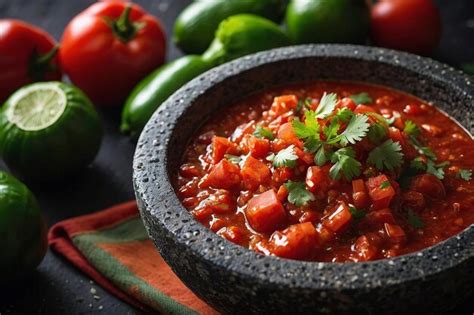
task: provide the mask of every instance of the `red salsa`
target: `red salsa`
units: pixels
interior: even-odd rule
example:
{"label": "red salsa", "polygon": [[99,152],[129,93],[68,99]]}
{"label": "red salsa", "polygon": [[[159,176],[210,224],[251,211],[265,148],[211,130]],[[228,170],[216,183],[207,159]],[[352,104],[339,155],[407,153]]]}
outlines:
{"label": "red salsa", "polygon": [[364,261],[386,258],[421,250],[460,232],[474,222],[474,182],[471,177],[474,166],[474,145],[472,137],[454,121],[431,105],[412,96],[383,87],[347,82],[316,82],[276,89],[255,95],[219,113],[206,124],[187,149],[175,185],[182,203],[198,221],[222,237],[263,254],[301,260],[333,262]]}

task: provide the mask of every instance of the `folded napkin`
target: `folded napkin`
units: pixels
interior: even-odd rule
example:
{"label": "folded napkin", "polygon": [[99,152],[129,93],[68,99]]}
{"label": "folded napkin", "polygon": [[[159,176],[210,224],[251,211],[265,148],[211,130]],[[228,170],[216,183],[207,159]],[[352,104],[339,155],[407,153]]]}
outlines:
{"label": "folded napkin", "polygon": [[104,288],[122,300],[148,313],[157,312],[168,314],[218,314],[214,310],[190,291],[176,276],[160,255],[149,238],[140,219],[135,200],[92,214],[66,220],[58,223],[49,230],[49,245],[56,252],[60,254]]}

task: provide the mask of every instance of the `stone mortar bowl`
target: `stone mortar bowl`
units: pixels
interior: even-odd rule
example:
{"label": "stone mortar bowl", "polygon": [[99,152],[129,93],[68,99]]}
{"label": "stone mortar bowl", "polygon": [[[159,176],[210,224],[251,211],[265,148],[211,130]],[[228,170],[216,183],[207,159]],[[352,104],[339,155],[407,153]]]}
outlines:
{"label": "stone mortar bowl", "polygon": [[410,93],[434,104],[453,117],[472,134],[474,130],[473,116],[474,104],[474,81],[457,70],[429,59],[385,49],[346,45],[308,45],[283,48],[251,55],[213,69],[190,82],[168,99],[152,117],[140,137],[134,159],[134,185],[141,215],[150,236],[163,257],[182,281],[196,294],[220,312],[227,313],[258,313],[262,314],[285,313],[371,313],[380,314],[405,312],[423,314],[442,313],[456,306],[460,301],[474,296],[474,225],[443,242],[419,252],[394,258],[362,263],[325,263],[297,261],[265,256],[234,244],[218,236],[195,220],[181,204],[170,181],[176,175],[185,148],[208,117],[219,114],[221,109],[255,92],[290,83],[320,80],[353,80],[382,85]]}

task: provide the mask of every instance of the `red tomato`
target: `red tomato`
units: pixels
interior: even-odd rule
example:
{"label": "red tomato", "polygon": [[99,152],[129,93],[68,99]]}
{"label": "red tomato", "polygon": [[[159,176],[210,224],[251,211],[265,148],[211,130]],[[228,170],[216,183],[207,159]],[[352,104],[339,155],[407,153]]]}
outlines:
{"label": "red tomato", "polygon": [[160,22],[137,5],[120,1],[109,1],[95,3],[74,18],[65,29],[61,43],[60,57],[63,68],[73,82],[85,92],[97,105],[110,106],[121,106],[133,87],[145,76],[164,62],[165,54],[165,39],[163,30]]}
{"label": "red tomato", "polygon": [[212,168],[207,177],[201,184],[202,187],[206,187],[210,186],[216,188],[231,189],[239,186],[241,181],[240,170],[238,166],[225,159],[223,159]]}
{"label": "red tomato", "polygon": [[259,232],[272,232],[285,222],[287,217],[286,212],[276,193],[272,190],[269,190],[261,194],[252,198],[248,203],[245,212],[248,222],[252,227],[254,229]]}
{"label": "red tomato", "polygon": [[244,187],[250,190],[254,190],[258,188],[258,186],[267,182],[271,179],[271,172],[269,168],[264,163],[259,160],[249,156],[245,161],[242,168],[241,172],[241,176],[243,181]]}
{"label": "red tomato", "polygon": [[311,222],[305,222],[307,223],[302,223],[291,225],[286,229],[280,232],[280,231],[273,233],[270,239],[270,243],[273,255],[293,259],[301,259],[307,256],[315,249],[318,244],[318,234]]}
{"label": "red tomato", "polygon": [[373,6],[371,14],[371,32],[372,38],[376,44],[385,47],[426,55],[432,52],[438,44],[441,36],[441,21],[439,12],[432,0],[387,0],[385,1],[380,1]]}
{"label": "red tomato", "polygon": [[336,205],[331,213],[327,217],[323,218],[322,222],[324,226],[333,232],[336,233],[342,232],[349,224],[352,220],[352,215],[350,212],[349,207],[343,200]]}
{"label": "red tomato", "polygon": [[372,177],[367,180],[366,184],[369,195],[372,200],[372,206],[373,210],[388,208],[392,199],[396,194],[395,190],[392,186],[391,182],[388,180],[387,176],[382,174],[376,177]]}
{"label": "red tomato", "polygon": [[237,151],[236,145],[232,142],[226,138],[222,137],[214,136],[212,140],[212,153],[211,155],[213,163],[215,164],[217,163],[224,158],[225,154],[229,153],[230,154],[235,154]]}
{"label": "red tomato", "polygon": [[37,81],[43,81],[60,80],[62,76],[56,56],[58,47],[56,41],[47,33],[43,30],[32,25],[16,20],[10,19],[0,20],[0,103],[6,100],[7,97],[19,88],[29,83]]}

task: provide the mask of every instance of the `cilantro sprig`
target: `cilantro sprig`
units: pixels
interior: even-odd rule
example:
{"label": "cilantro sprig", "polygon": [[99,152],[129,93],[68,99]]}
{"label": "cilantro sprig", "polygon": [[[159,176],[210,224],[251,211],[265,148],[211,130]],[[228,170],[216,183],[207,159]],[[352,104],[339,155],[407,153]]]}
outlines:
{"label": "cilantro sprig", "polygon": [[355,151],[350,147],[345,147],[347,148],[342,148],[333,153],[331,157],[331,162],[334,163],[330,170],[329,174],[332,179],[340,179],[343,173],[346,179],[350,181],[354,178],[359,176],[361,172],[361,163],[355,159]]}
{"label": "cilantro sprig", "polygon": [[373,99],[365,92],[363,92],[358,94],[352,95],[350,97],[357,105],[362,104],[371,104],[373,103]]}
{"label": "cilantro sprig", "polygon": [[371,142],[375,144],[379,144],[382,140],[386,138],[388,131],[387,133],[387,128],[380,123],[375,123],[370,126],[367,135]]}
{"label": "cilantro sprig", "polygon": [[472,177],[472,172],[471,170],[463,169],[459,169],[459,170],[456,175],[457,177],[462,179],[466,181],[470,181]]}
{"label": "cilantro sprig", "polygon": [[271,140],[272,140],[275,138],[272,131],[269,129],[259,125],[260,126],[257,126],[253,134],[255,136],[258,138],[265,138]]}
{"label": "cilantro sprig", "polygon": [[369,154],[367,161],[367,163],[375,166],[378,170],[382,171],[384,168],[390,171],[402,165],[403,161],[403,154],[401,151],[401,146],[399,142],[393,142],[393,140],[389,139],[379,146],[373,149]]}
{"label": "cilantro sprig", "polygon": [[419,128],[415,123],[410,120],[406,120],[405,123],[404,130],[403,130],[408,136],[417,137],[419,136],[421,132]]}
{"label": "cilantro sprig", "polygon": [[324,93],[317,108],[315,112],[317,118],[321,118],[321,119],[325,118],[331,114],[334,110],[336,106],[337,102],[337,95],[334,93],[329,93],[331,94]]}
{"label": "cilantro sprig", "polygon": [[339,142],[342,146],[346,146],[348,144],[354,144],[358,141],[362,140],[363,137],[365,137],[369,129],[368,118],[366,115],[354,115],[350,120],[346,128],[341,134],[337,136],[331,141],[329,143]]}
{"label": "cilantro sprig", "polygon": [[305,205],[311,201],[315,201],[315,196],[311,192],[306,189],[306,186],[304,182],[288,181],[285,185],[285,186],[288,191],[288,201],[293,204],[299,207]]}
{"label": "cilantro sprig", "polygon": [[267,160],[272,162],[274,167],[288,167],[292,168],[296,166],[296,163],[298,159],[298,157],[295,152],[295,147],[294,145],[290,145],[290,146],[284,149],[279,151],[276,155],[272,153],[272,154],[267,157]]}

